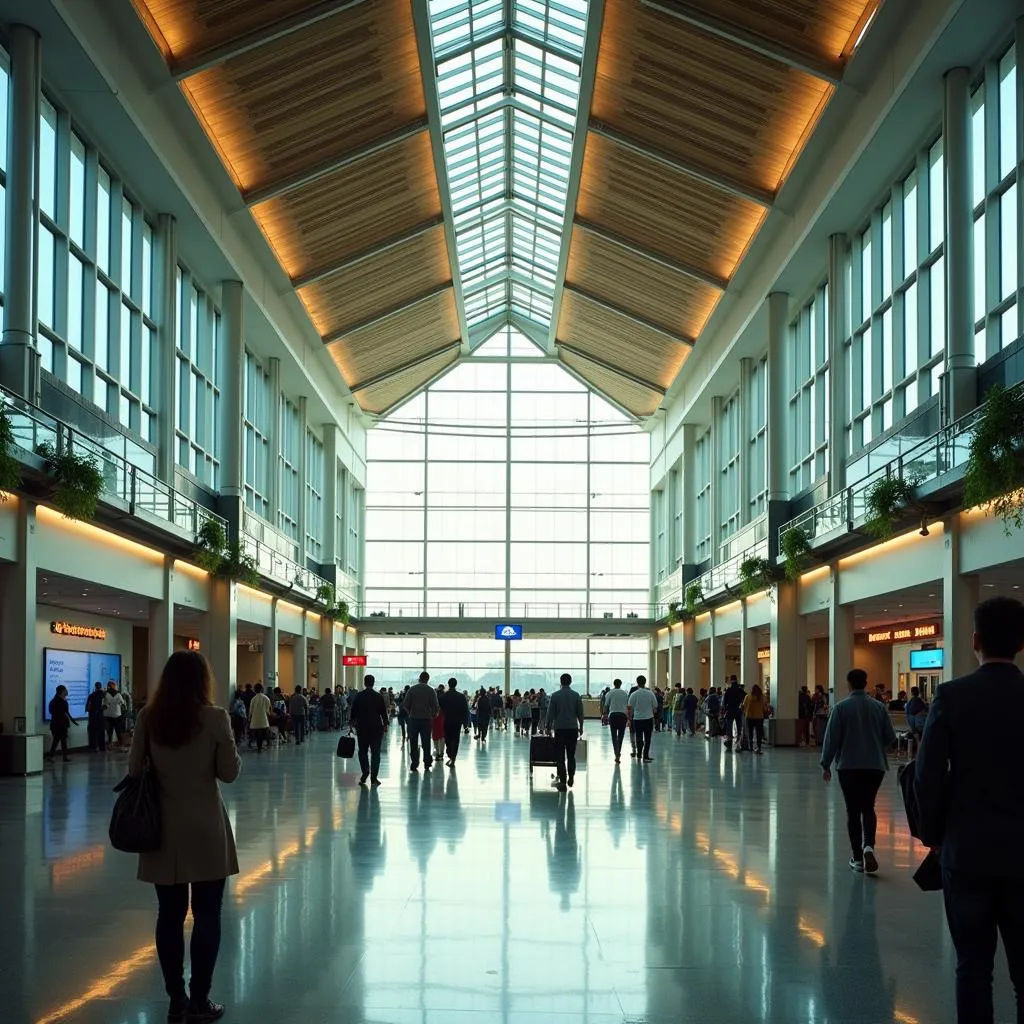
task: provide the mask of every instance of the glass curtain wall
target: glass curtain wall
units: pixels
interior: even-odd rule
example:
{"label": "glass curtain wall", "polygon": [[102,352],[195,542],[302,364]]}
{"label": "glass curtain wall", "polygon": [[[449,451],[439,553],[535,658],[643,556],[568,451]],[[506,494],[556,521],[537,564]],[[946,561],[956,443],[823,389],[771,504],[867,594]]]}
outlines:
{"label": "glass curtain wall", "polygon": [[790,493],[796,495],[811,487],[827,473],[829,380],[828,311],[827,288],[821,285],[790,327],[791,360],[789,418],[792,449],[790,453]]}
{"label": "glass curtain wall", "polygon": [[533,357],[509,356],[525,346],[521,334],[509,328],[368,434],[366,611],[413,614],[428,604],[430,614],[569,616],[640,613],[649,601],[649,435],[531,346]]}

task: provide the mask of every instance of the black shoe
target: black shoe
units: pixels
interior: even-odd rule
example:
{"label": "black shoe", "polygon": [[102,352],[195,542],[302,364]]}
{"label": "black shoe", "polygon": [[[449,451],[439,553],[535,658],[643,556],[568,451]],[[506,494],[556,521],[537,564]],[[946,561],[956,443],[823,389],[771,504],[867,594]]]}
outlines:
{"label": "black shoe", "polygon": [[198,1022],[210,1022],[218,1020],[223,1017],[225,1010],[225,1005],[215,1003],[207,999],[203,1004],[194,1005],[190,1004],[188,1009],[187,1020],[192,1024],[198,1024]]}
{"label": "black shoe", "polygon": [[168,1024],[184,1024],[187,1018],[188,1006],[188,1002],[187,998],[183,997],[179,999],[172,999],[170,1003],[167,1015],[167,1020]]}
{"label": "black shoe", "polygon": [[410,773],[418,773],[418,765],[411,765],[410,768]]}
{"label": "black shoe", "polygon": [[646,763],[652,763],[654,759],[650,757],[644,757],[642,760]]}
{"label": "black shoe", "polygon": [[381,785],[381,780],[374,776],[371,780],[371,785],[375,787]]}
{"label": "black shoe", "polygon": [[446,762],[447,767],[451,768],[455,768],[455,763],[454,759],[451,759]]}
{"label": "black shoe", "polygon": [[362,773],[359,781],[359,785],[365,785],[368,777],[368,773]]}
{"label": "black shoe", "polygon": [[569,788],[573,787],[574,780],[574,776],[569,776],[567,780],[567,784]]}

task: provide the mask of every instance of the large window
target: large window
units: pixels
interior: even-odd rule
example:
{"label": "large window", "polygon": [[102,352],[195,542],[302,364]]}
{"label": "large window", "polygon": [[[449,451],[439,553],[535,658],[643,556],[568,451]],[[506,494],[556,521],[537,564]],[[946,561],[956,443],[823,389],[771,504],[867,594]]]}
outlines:
{"label": "large window", "polygon": [[696,440],[694,450],[693,465],[695,477],[693,491],[695,495],[695,560],[699,563],[712,558],[712,512],[711,431],[708,430]]}
{"label": "large window", "polygon": [[[368,434],[366,598],[370,611],[425,602],[457,612],[471,604],[502,615],[508,601],[514,614],[583,614],[588,604],[594,613],[647,604],[649,581],[649,436],[513,332],[499,335],[502,353],[528,346],[537,358],[519,357],[510,362],[467,360]],[[489,343],[478,351],[493,356],[497,345]]]}
{"label": "large window", "polygon": [[[152,226],[121,181],[106,168],[99,153],[85,141],[69,117],[43,96],[40,101],[39,212],[37,275],[38,345],[42,367],[146,441],[156,442],[155,378],[157,334],[154,305],[154,250]],[[6,141],[8,77],[6,67],[0,67],[0,109],[4,113],[0,133]],[[0,186],[0,211],[4,205],[3,190]],[[0,256],[0,281],[4,271]]]}
{"label": "large window", "polygon": [[749,498],[748,521],[755,519],[765,511],[767,494],[767,403],[768,399],[767,384],[767,358],[762,358],[752,364],[747,381],[747,393],[744,399],[747,403],[747,421],[749,426],[747,471],[749,488]]}
{"label": "large window", "polygon": [[299,465],[303,440],[301,433],[301,421],[298,407],[282,395],[280,399],[280,433],[279,456],[280,490],[278,517],[280,530],[287,536],[298,542],[299,496]]}
{"label": "large window", "polygon": [[740,453],[741,449],[740,430],[740,394],[736,393],[723,403],[717,428],[719,432],[719,448],[721,464],[719,468],[720,507],[719,541],[723,542],[740,528]]}
{"label": "large window", "polygon": [[790,454],[790,492],[795,495],[808,488],[824,476],[827,470],[829,365],[828,360],[828,308],[826,287],[821,286],[790,328],[791,368],[789,414],[789,435],[792,447]]}
{"label": "large window", "polygon": [[322,561],[322,549],[324,530],[324,518],[323,495],[325,484],[325,463],[323,442],[311,431],[307,429],[306,438],[306,536],[305,540],[307,557],[318,563]]}
{"label": "large window", "polygon": [[254,512],[265,519],[269,517],[269,475],[270,471],[269,438],[272,410],[271,384],[269,375],[257,359],[247,351],[245,355],[244,396],[244,486],[245,503]]}

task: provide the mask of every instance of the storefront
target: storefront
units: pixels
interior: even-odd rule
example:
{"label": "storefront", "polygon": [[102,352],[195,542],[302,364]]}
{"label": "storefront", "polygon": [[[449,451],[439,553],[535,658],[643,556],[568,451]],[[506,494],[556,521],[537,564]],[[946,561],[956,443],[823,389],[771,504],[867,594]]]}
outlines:
{"label": "storefront", "polygon": [[855,637],[855,664],[868,672],[869,687],[872,691],[880,684],[895,697],[902,691],[908,693],[912,687],[918,687],[921,695],[926,700],[930,700],[944,678],[945,662],[941,620],[932,620],[877,627]]}

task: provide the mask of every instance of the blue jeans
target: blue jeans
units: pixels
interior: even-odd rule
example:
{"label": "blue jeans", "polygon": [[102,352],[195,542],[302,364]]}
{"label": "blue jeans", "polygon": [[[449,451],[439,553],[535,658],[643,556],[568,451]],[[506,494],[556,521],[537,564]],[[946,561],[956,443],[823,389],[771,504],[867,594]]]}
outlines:
{"label": "blue jeans", "polygon": [[432,720],[428,718],[415,718],[409,717],[407,724],[409,737],[411,764],[411,768],[417,768],[420,760],[419,748],[422,743],[423,751],[424,767],[429,768],[432,764],[431,742],[432,738]]}

